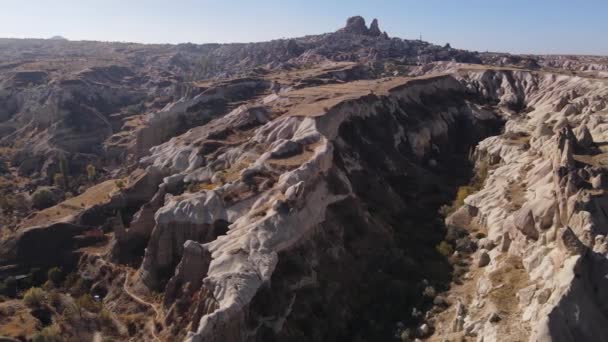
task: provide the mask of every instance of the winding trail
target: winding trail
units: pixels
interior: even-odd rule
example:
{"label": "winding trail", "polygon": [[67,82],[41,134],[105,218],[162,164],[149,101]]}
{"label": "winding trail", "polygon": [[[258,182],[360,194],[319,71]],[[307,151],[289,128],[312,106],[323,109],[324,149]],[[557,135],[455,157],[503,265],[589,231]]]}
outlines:
{"label": "winding trail", "polygon": [[154,304],[149,302],[133,293],[129,290],[128,286],[129,274],[127,270],[125,273],[125,281],[123,285],[124,292],[134,300],[142,305],[151,307],[155,313],[154,317],[151,319],[151,323],[152,327],[151,329],[152,335],[157,342],[163,342],[156,334],[156,326],[155,321],[161,317],[161,313]]}

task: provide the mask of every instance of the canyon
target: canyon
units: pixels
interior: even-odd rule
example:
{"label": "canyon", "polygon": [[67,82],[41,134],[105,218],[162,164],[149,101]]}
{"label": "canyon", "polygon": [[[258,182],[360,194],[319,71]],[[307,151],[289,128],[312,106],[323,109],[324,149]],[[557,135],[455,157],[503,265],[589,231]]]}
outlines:
{"label": "canyon", "polygon": [[608,58],[585,56],[539,56],[473,52],[388,36],[375,19],[368,28],[363,17],[352,17],[342,29],[327,34],[249,44],[151,45],[53,40],[0,40],[0,261],[0,332],[9,342],[53,334],[65,340],[160,341],[597,341],[608,340],[607,243],[606,190],[608,186]]}

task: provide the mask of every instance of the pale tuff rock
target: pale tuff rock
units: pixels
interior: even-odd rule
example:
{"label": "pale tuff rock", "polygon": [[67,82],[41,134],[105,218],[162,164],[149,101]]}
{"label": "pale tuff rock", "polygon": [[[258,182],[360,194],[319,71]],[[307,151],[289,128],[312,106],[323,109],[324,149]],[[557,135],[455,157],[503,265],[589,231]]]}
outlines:
{"label": "pale tuff rock", "polygon": [[[607,130],[598,119],[582,121],[585,112],[607,94],[589,80],[555,75],[503,70],[467,70],[452,74],[412,80],[398,78],[370,84],[330,104],[300,107],[300,89],[285,89],[235,109],[152,148],[141,164],[150,165],[164,177],[154,196],[135,217],[131,230],[150,236],[141,268],[141,281],[155,288],[168,280],[165,301],[169,321],[177,319],[176,303],[190,302],[195,308],[187,341],[241,341],[258,333],[248,320],[280,332],[290,321],[289,313],[298,306],[298,289],[317,286],[322,275],[318,275],[313,254],[305,273],[272,296],[281,306],[272,317],[257,317],[256,297],[281,283],[280,263],[305,245],[307,253],[321,253],[307,244],[325,239],[322,227],[332,224],[333,207],[357,198],[357,184],[345,174],[365,171],[357,152],[343,153],[352,146],[353,123],[362,123],[369,131],[376,120],[393,122],[382,135],[385,150],[396,149],[427,166],[434,159],[436,168],[441,168],[441,154],[456,133],[456,123],[467,123],[481,137],[492,133],[485,128],[505,119],[505,134],[482,140],[472,157],[488,171],[480,191],[464,199],[465,204],[445,220],[448,227],[466,229],[475,224],[486,236],[482,238],[458,237],[454,244],[460,257],[471,253],[476,266],[462,281],[478,281],[473,293],[462,296],[444,325],[432,324],[432,315],[420,313],[429,323],[417,335],[458,333],[498,341],[506,328],[523,327],[522,340],[529,340],[544,328],[543,324],[557,324],[550,312],[559,309],[568,296],[578,296],[573,286],[574,267],[589,267],[588,250],[606,251],[606,240],[594,238],[605,220],[591,214],[589,209],[602,203],[599,198],[583,195],[586,188],[603,189],[602,172],[591,167],[580,168],[580,154],[589,153]],[[407,207],[390,187],[380,197],[391,199],[383,205],[398,213]],[[564,108],[553,110],[562,97],[582,105],[565,119]],[[399,163],[379,155],[390,169],[400,172]],[[471,99],[442,107],[444,98],[464,98]],[[345,246],[336,246],[329,254],[339,261]],[[439,105],[426,113],[417,110],[429,101]],[[496,112],[489,110],[475,101],[498,103]],[[290,103],[290,113],[277,115],[276,108]],[[176,105],[165,108],[164,114],[181,112]],[[448,295],[436,305],[457,301]],[[362,29],[356,19],[350,29]],[[530,107],[525,117],[518,112]],[[585,316],[596,310],[588,306]],[[508,302],[495,301],[499,295]],[[572,89],[587,89],[575,94]]]}
{"label": "pale tuff rock", "polygon": [[523,208],[514,214],[513,219],[513,223],[518,230],[526,236],[531,239],[536,240],[539,238],[539,233],[535,226],[534,216],[530,208]]}
{"label": "pale tuff rock", "polygon": [[[491,156],[497,157],[481,191],[465,199],[465,204],[478,208],[478,213],[470,223],[487,229],[488,238],[498,242],[498,249],[481,248],[473,257],[480,261],[488,253],[492,261],[479,276],[482,291],[474,294],[473,303],[486,303],[480,308],[472,305],[464,320],[464,327],[475,333],[485,341],[499,341],[506,337],[506,327],[518,332],[515,338],[519,340],[540,341],[604,340],[605,330],[595,323],[605,321],[604,315],[598,312],[598,306],[588,301],[599,300],[581,284],[600,284],[601,280],[588,278],[584,270],[597,269],[603,275],[608,269],[603,257],[607,250],[602,227],[607,217],[595,210],[605,195],[591,196],[588,189],[604,189],[605,172],[581,163],[582,158],[590,158],[597,153],[595,141],[604,141],[608,136],[594,113],[608,93],[597,81],[546,74],[525,86],[516,77],[505,90],[497,91],[495,86],[482,82],[490,77],[480,77],[481,92],[489,96],[498,93],[502,101],[523,102],[533,110],[528,112],[525,119],[513,119],[506,122],[506,131],[522,131],[531,137],[528,149],[517,149],[507,145],[503,139],[489,138],[479,144],[475,153],[478,162],[485,162]],[[493,306],[505,304],[492,299],[486,277],[496,276],[502,272],[508,272],[504,284],[493,284],[495,292],[508,286],[504,296],[517,296],[519,302],[492,324],[475,325],[476,320],[494,316]],[[521,259],[522,272],[518,273],[508,262]],[[457,315],[450,331],[458,331],[462,320]],[[446,221],[458,219],[459,211]],[[563,314],[571,310],[577,311],[578,315]],[[582,323],[587,330],[579,328]]]}
{"label": "pale tuff rock", "polygon": [[[283,116],[264,123],[259,120],[249,139],[256,142],[258,149],[250,149],[250,145],[226,146],[214,150],[212,160],[194,144],[199,135],[209,135],[210,129],[194,129],[151,150],[151,155],[141,161],[159,167],[167,176],[163,182],[169,188],[178,188],[180,183],[200,181],[218,184],[215,189],[177,195],[166,195],[163,207],[156,212],[155,225],[142,266],[142,280],[155,287],[164,269],[179,263],[178,271],[170,281],[172,296],[186,296],[190,287],[179,288],[174,284],[187,282],[196,287],[201,278],[201,302],[214,304],[192,325],[197,329],[189,334],[188,340],[198,341],[225,336],[232,328],[236,337],[247,333],[241,325],[249,304],[262,287],[268,285],[279,260],[279,254],[288,252],[296,245],[315,235],[315,230],[326,218],[326,209],[352,195],[352,185],[339,173],[330,183],[327,177],[334,167],[334,148],[341,126],[352,121],[388,114],[397,117],[407,115],[401,108],[422,103],[423,99],[438,94],[465,93],[466,89],[455,78],[443,76],[430,80],[401,81],[383,91],[382,97],[354,97],[337,104],[329,111],[317,117]],[[437,144],[445,140],[450,131],[450,125],[457,120],[465,120],[482,127],[484,121],[497,120],[494,116],[477,106],[463,102],[462,106],[424,117],[423,134],[413,128],[395,136],[394,148],[409,140],[413,154],[421,158],[438,150]],[[208,267],[200,266],[199,275],[184,277],[182,273],[205,264],[189,240],[198,241],[210,257]],[[259,177],[268,177],[274,181],[263,187],[263,191],[233,200],[235,196],[248,193]],[[277,168],[275,164],[299,158],[293,168],[286,170]],[[222,222],[230,223],[226,232],[218,232],[217,225]],[[206,126],[215,127],[216,123],[212,122]],[[342,183],[336,190],[336,182]]]}

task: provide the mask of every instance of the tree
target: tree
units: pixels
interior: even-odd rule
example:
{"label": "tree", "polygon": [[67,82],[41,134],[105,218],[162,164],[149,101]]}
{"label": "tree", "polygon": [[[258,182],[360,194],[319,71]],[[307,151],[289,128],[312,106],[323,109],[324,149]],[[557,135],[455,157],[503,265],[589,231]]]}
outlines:
{"label": "tree", "polygon": [[33,287],[26,291],[24,295],[23,300],[27,306],[32,307],[38,307],[42,305],[46,299],[46,292],[40,288],[38,287]]}
{"label": "tree", "polygon": [[40,187],[32,194],[31,199],[32,204],[33,208],[38,209],[44,209],[54,205],[56,202],[55,197],[51,191],[51,190],[46,187]]}
{"label": "tree", "polygon": [[87,177],[89,181],[93,181],[96,177],[96,171],[95,167],[91,164],[88,164],[86,167]]}
{"label": "tree", "polygon": [[57,173],[53,176],[53,180],[55,185],[60,187],[64,187],[65,181],[65,179],[62,173]]}
{"label": "tree", "polygon": [[[61,176],[61,178],[58,178],[56,174],[55,177],[55,182],[58,186],[62,186],[64,189],[68,189],[69,183],[68,185],[68,181],[69,171],[68,162],[65,156],[61,155],[59,159],[59,173]],[[58,180],[62,182],[57,182]]]}

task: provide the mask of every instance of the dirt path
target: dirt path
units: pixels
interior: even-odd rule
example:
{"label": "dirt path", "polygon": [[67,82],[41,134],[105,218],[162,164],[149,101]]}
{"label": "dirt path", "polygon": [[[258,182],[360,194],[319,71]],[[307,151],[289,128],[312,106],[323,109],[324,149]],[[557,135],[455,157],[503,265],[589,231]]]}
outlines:
{"label": "dirt path", "polygon": [[151,329],[152,335],[157,342],[163,342],[156,334],[156,328],[155,321],[161,317],[161,313],[154,304],[147,301],[131,292],[128,287],[129,275],[130,275],[127,270],[125,273],[125,281],[123,287],[124,292],[134,300],[139,303],[145,306],[151,307],[155,313],[154,317],[153,317],[149,323],[151,323]]}

